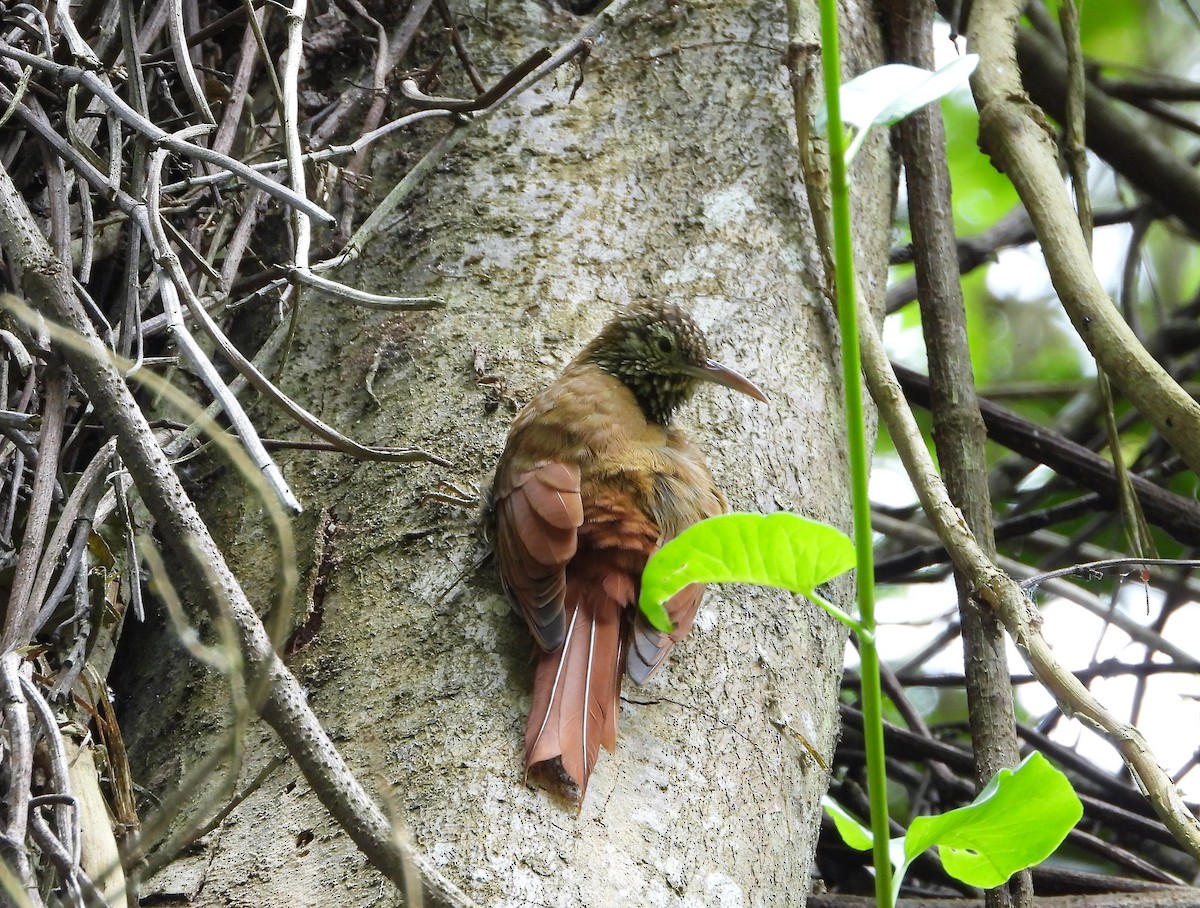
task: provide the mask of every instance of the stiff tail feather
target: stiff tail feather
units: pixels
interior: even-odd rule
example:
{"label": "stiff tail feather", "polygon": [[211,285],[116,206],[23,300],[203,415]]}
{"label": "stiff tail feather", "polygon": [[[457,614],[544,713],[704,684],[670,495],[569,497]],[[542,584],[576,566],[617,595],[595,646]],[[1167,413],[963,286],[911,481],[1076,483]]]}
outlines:
{"label": "stiff tail feather", "polygon": [[615,750],[622,664],[622,609],[599,589],[599,595],[578,597],[576,606],[570,605],[573,590],[568,589],[567,626],[562,645],[553,651],[540,653],[533,684],[532,701],[526,732],[525,760],[527,771],[536,764],[560,757],[563,770],[577,786],[581,802],[602,743],[609,751]]}

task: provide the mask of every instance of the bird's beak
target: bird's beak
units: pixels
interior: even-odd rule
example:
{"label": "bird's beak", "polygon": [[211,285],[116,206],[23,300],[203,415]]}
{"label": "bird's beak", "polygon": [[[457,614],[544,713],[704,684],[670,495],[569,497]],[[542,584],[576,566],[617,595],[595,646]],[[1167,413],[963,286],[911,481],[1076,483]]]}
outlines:
{"label": "bird's beak", "polygon": [[709,358],[693,373],[700,379],[720,384],[747,395],[765,403],[769,403],[769,399],[762,390],[749,379],[737,372]]}

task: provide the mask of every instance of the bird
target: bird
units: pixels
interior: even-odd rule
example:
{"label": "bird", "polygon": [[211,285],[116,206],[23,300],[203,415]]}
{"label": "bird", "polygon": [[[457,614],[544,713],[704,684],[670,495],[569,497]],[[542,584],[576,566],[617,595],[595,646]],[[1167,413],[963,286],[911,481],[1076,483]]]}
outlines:
{"label": "bird", "polygon": [[515,418],[496,468],[487,510],[488,529],[509,605],[524,619],[536,644],[536,663],[525,740],[526,781],[533,766],[556,760],[580,809],[601,747],[615,751],[622,674],[641,685],[655,675],[691,627],[704,593],[703,585],[690,584],[665,604],[674,629],[668,635],[654,628],[637,608],[642,573],[651,554],[691,525],[729,510],[699,450],[672,422],[678,410],[704,381],[720,384],[766,403],[769,399],[750,379],[712,359],[705,335],[682,306],[659,299],[642,299],[618,311],[548,387],[536,394]]}

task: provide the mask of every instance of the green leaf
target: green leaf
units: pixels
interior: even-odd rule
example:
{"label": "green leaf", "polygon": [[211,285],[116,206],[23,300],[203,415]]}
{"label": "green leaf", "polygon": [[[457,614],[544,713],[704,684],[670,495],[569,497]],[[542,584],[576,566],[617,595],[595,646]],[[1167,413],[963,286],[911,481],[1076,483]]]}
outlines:
{"label": "green leaf", "polygon": [[967,81],[979,62],[978,55],[969,54],[959,57],[935,72],[903,64],[889,64],[868,71],[843,85],[841,93],[843,123],[862,129],[878,125],[891,125],[919,109],[945,96]]}
{"label": "green leaf", "polygon": [[856,850],[865,851],[871,850],[873,843],[873,836],[871,830],[863,825],[839,804],[829,796],[824,796],[821,802],[825,811],[831,818],[846,845]]}
{"label": "green leaf", "polygon": [[667,634],[673,628],[663,604],[690,583],[743,582],[786,589],[809,597],[828,609],[832,609],[842,621],[850,618],[818,598],[814,588],[854,566],[856,552],[847,535],[829,526],[784,512],[767,515],[733,513],[700,521],[663,546],[649,561],[642,576],[640,608],[655,627]]}
{"label": "green leaf", "polygon": [[919,817],[912,822],[905,841],[906,863],[931,846],[937,846],[945,870],[956,879],[981,888],[992,888],[1005,882],[1016,872],[1045,860],[1054,851],[1082,816],[1082,806],[1068,779],[1041,754],[1034,751],[1014,770],[1000,770],[972,804],[934,817]]}
{"label": "green leaf", "polygon": [[[893,124],[919,109],[947,95],[967,81],[979,62],[978,54],[965,54],[935,72],[903,64],[890,64],[872,69],[842,85],[840,95],[842,120],[845,125],[855,127],[859,130],[845,152],[846,162],[852,161],[872,127]],[[824,127],[824,121],[819,113],[817,126]]]}

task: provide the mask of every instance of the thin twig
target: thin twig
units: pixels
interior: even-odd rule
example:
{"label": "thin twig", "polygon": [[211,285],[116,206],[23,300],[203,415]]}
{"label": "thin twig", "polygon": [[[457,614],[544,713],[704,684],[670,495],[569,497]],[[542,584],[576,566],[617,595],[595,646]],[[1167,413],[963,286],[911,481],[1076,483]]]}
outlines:
{"label": "thin twig", "polygon": [[0,55],[37,68],[51,75],[58,81],[68,85],[82,85],[95,94],[125,123],[153,142],[177,154],[229,170],[250,185],[263,189],[283,204],[300,212],[322,223],[333,223],[335,218],[306,198],[297,195],[282,185],[266,178],[237,160],[175,137],[146,119],[135,111],[95,74],[75,66],[63,66],[39,56],[27,53],[0,42]]}

